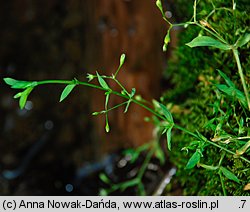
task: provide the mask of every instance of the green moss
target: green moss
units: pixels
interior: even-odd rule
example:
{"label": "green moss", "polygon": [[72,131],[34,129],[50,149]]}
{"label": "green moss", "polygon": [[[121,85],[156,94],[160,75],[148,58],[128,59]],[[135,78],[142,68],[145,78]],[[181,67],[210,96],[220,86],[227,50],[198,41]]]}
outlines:
{"label": "green moss", "polygon": [[[239,90],[243,91],[241,81],[237,71],[237,67],[231,51],[224,52],[213,48],[202,47],[191,49],[185,45],[199,34],[208,35],[204,31],[196,27],[190,26],[186,29],[183,29],[179,34],[179,42],[177,47],[174,51],[173,56],[170,60],[164,76],[171,86],[162,96],[162,100],[166,103],[172,102],[174,106],[178,105],[181,110],[178,111],[172,110],[175,122],[193,132],[198,131],[208,139],[212,139],[216,136],[226,135],[237,138],[244,136],[250,136],[249,117],[249,112],[244,109],[236,99],[229,98],[217,89],[213,84],[225,84],[225,82],[215,69],[223,71],[233,82]],[[186,163],[194,152],[196,147],[191,145],[194,139],[182,132],[174,131],[173,136],[173,150],[169,153],[171,162],[178,168],[176,177],[183,190],[183,195],[223,195],[221,180],[217,170],[213,171],[199,167],[189,170],[185,170]],[[250,21],[249,15],[249,2],[243,1],[237,1],[236,11],[232,12],[222,9],[218,9],[207,21],[225,40],[231,44],[235,43],[239,36],[250,31],[249,25]],[[250,195],[250,191],[243,191],[244,185],[250,182],[250,168],[248,163],[227,153],[222,161],[221,165],[229,170],[240,179],[240,184],[228,179],[224,175],[222,178],[228,195]],[[200,162],[209,165],[217,166],[222,156],[222,151],[218,148],[208,145],[204,149],[202,158]],[[250,72],[249,50],[249,43],[239,50],[245,77],[249,87]],[[212,11],[211,1],[200,1],[197,8],[197,19],[202,20]],[[236,139],[227,144],[217,141],[222,146],[234,152],[242,146],[247,140],[238,140]],[[232,9],[232,1],[221,0],[223,1],[214,1],[215,7],[219,8],[226,7]],[[244,130],[239,133],[239,120],[241,119],[245,121],[242,127]],[[243,155],[249,159],[250,157],[250,150]],[[177,5],[185,3],[185,0],[178,0]],[[181,13],[185,13],[185,8],[181,7]],[[189,153],[185,151],[181,151],[185,146]],[[190,8],[188,8],[186,13],[190,14]],[[207,123],[211,120],[210,124]]]}

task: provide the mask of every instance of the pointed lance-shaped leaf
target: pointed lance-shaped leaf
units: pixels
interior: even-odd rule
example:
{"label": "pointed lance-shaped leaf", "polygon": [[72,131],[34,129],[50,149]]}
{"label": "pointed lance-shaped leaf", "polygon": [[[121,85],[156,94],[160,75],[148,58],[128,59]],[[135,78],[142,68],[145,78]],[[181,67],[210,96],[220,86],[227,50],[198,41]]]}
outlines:
{"label": "pointed lance-shaped leaf", "polygon": [[238,183],[240,183],[239,179],[236,177],[238,176],[236,176],[230,171],[224,167],[220,167],[220,169],[224,175],[225,177]]}
{"label": "pointed lance-shaped leaf", "polygon": [[237,89],[232,87],[228,87],[227,85],[221,84],[216,84],[215,86],[221,91],[226,94],[229,96],[227,97],[233,98],[231,99],[236,98],[237,98],[239,102],[240,102],[243,107],[247,109],[248,107],[247,100],[244,94],[244,93]]}
{"label": "pointed lance-shaped leaf", "polygon": [[229,87],[231,87],[236,88],[235,84],[230,80],[228,76],[221,71],[217,69],[217,70],[221,76],[222,78],[223,76],[223,78]]}
{"label": "pointed lance-shaped leaf", "polygon": [[167,110],[166,106],[160,103],[159,104],[162,110],[163,115],[167,118],[166,119],[169,123],[173,123],[173,119],[172,115],[168,109]]}
{"label": "pointed lance-shaped leaf", "polygon": [[244,154],[250,146],[250,139],[246,144],[245,142],[245,146],[244,144],[240,149],[236,150],[236,155],[238,156]]}
{"label": "pointed lance-shaped leaf", "polygon": [[96,72],[97,74],[98,79],[99,83],[101,86],[103,88],[107,90],[109,90],[110,89],[108,85],[105,81],[98,73],[99,72]]}
{"label": "pointed lance-shaped leaf", "polygon": [[168,128],[166,135],[167,133],[167,145],[169,150],[171,151],[171,132],[173,127],[171,126],[172,127]]}
{"label": "pointed lance-shaped leaf", "polygon": [[3,81],[4,79],[5,83],[11,86],[15,84],[15,83],[18,81],[12,78],[4,78]]}
{"label": "pointed lance-shaped leaf", "polygon": [[38,84],[37,83],[36,81],[25,81],[17,80],[10,78],[4,78],[5,83],[11,86],[11,88],[18,89],[24,89],[30,87],[34,87]]}
{"label": "pointed lance-shaped leaf", "polygon": [[191,157],[187,163],[185,168],[188,169],[194,168],[199,161],[200,161],[200,157],[201,157],[200,153],[196,150],[196,151]]}
{"label": "pointed lance-shaped leaf", "polygon": [[186,45],[192,48],[194,47],[198,47],[205,46],[218,48],[224,50],[229,50],[232,48],[228,45],[223,43],[208,36],[199,36],[195,38],[190,42],[186,44]]}
{"label": "pointed lance-shaped leaf", "polygon": [[33,89],[35,87],[28,87],[27,89],[23,91],[20,97],[19,101],[19,105],[22,110],[24,108],[27,101],[27,99],[29,95]]}
{"label": "pointed lance-shaped leaf", "polygon": [[77,84],[70,84],[66,86],[62,92],[60,98],[60,102],[62,102],[71,92],[76,85]]}
{"label": "pointed lance-shaped leaf", "polygon": [[246,33],[245,35],[240,37],[237,41],[235,45],[237,47],[241,47],[248,43],[250,40],[250,33]]}

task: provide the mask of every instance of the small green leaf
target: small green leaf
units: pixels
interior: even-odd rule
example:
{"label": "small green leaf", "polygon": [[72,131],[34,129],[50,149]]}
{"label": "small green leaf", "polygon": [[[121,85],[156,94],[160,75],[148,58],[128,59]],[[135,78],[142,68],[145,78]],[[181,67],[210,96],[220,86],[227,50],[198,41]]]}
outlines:
{"label": "small green leaf", "polygon": [[186,167],[186,169],[190,169],[194,168],[199,161],[200,161],[200,157],[201,157],[200,153],[196,150],[196,151],[191,157],[186,165],[185,169]]}
{"label": "small green leaf", "polygon": [[214,124],[213,124],[216,119],[217,118],[212,118],[212,119],[205,123],[203,127],[204,128],[213,128],[214,126]]}
{"label": "small green leaf", "polygon": [[243,106],[247,109],[248,107],[248,105],[246,97],[243,92],[239,91],[241,90],[236,89],[236,97],[242,105]]}
{"label": "small green leaf", "polygon": [[162,104],[160,102],[159,104],[162,110],[163,115],[164,115],[169,123],[173,123],[173,119],[172,115],[168,109],[166,108],[167,107]]}
{"label": "small green leaf", "polygon": [[232,87],[228,87],[227,85],[221,84],[216,84],[215,86],[221,91],[228,95],[231,98],[237,98],[238,100],[242,105],[244,107],[247,109],[248,107],[247,101],[245,96],[244,93],[237,89]]}
{"label": "small green leaf", "polygon": [[34,87],[38,84],[37,83],[36,81],[31,82],[27,81],[18,81],[18,82],[11,86],[11,88],[18,89],[24,89],[30,87]]}
{"label": "small green leaf", "polygon": [[226,86],[228,85],[222,84],[216,84],[215,86],[221,91],[230,96],[231,97],[235,96],[235,91],[234,93],[235,89],[236,88],[230,87]]}
{"label": "small green leaf", "polygon": [[13,85],[18,81],[12,78],[4,78],[3,81],[4,79],[5,83],[12,86]]}
{"label": "small green leaf", "polygon": [[250,40],[250,33],[246,33],[245,35],[240,37],[237,41],[235,45],[237,47],[241,47],[248,43]]}
{"label": "small green leaf", "polygon": [[20,97],[19,101],[19,105],[22,110],[24,108],[27,101],[27,99],[29,95],[33,89],[35,87],[28,87],[27,89],[23,91]]}
{"label": "small green leaf", "polygon": [[109,90],[110,89],[108,85],[105,81],[98,73],[99,72],[96,72],[97,74],[98,79],[99,83],[101,86],[103,88],[107,90]]}
{"label": "small green leaf", "polygon": [[195,47],[206,46],[218,48],[224,50],[230,50],[231,48],[230,46],[219,41],[207,36],[199,36],[195,38],[190,42],[186,44],[186,45],[192,48]]}
{"label": "small green leaf", "polygon": [[37,83],[36,81],[23,81],[17,80],[10,78],[4,78],[5,83],[11,86],[11,88],[18,89],[24,89],[30,87],[34,87],[38,84]]}
{"label": "small green leaf", "polygon": [[235,88],[235,84],[228,78],[230,77],[225,76],[227,75],[222,72],[223,71],[217,70],[219,73],[223,78],[229,87],[231,87]]}
{"label": "small green leaf", "polygon": [[123,53],[120,57],[120,63],[119,68],[123,66],[121,65],[123,65],[125,61],[126,55]]}
{"label": "small green leaf", "polygon": [[102,172],[99,176],[99,177],[103,182],[107,184],[111,184],[111,182],[109,178],[107,177],[108,176],[103,173]]}
{"label": "small green leaf", "polygon": [[171,133],[173,126],[169,127],[171,128],[168,128],[166,135],[167,135],[167,145],[169,150],[171,151]]}
{"label": "small green leaf", "polygon": [[240,183],[239,179],[230,171],[224,167],[220,167],[220,169],[226,178],[227,178],[238,183]]}
{"label": "small green leaf", "polygon": [[77,84],[70,84],[66,86],[62,92],[60,98],[60,102],[62,102],[71,92],[76,85]]}
{"label": "small green leaf", "polygon": [[240,149],[236,150],[236,156],[238,156],[244,154],[250,146],[250,139],[246,144],[241,147]]}

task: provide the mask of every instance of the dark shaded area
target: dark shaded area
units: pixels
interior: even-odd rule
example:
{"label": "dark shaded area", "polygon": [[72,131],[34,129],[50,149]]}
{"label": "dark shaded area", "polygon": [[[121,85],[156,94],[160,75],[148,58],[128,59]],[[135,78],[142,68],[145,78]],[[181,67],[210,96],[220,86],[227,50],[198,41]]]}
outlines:
{"label": "dark shaded area", "polygon": [[[0,115],[1,119],[0,126],[0,195],[97,195],[101,186],[106,187],[99,179],[99,172],[106,172],[115,183],[130,177],[126,174],[140,166],[144,156],[135,164],[128,164],[123,167],[118,167],[119,162],[124,157],[121,151],[117,151],[112,154],[100,156],[99,142],[103,142],[95,133],[90,102],[92,97],[90,91],[83,87],[77,88],[70,94],[70,98],[59,104],[59,96],[64,86],[58,85],[47,85],[36,89],[32,92],[24,110],[19,109],[18,102],[12,98],[15,92],[5,85],[2,80],[0,84]],[[84,80],[89,68],[89,63],[94,61],[94,59],[89,60],[93,53],[88,51],[96,47],[86,42],[97,38],[90,39],[91,35],[89,30],[90,24],[90,16],[93,1],[70,0],[30,1],[10,0],[12,1],[1,1],[0,14],[0,24],[1,28],[0,39],[0,78],[10,77],[22,80],[69,79],[76,77],[80,80]],[[146,190],[150,195],[167,170],[167,166],[160,168],[158,160],[153,160],[155,170],[148,169],[145,175]],[[117,192],[113,195],[134,195],[136,191],[131,188],[121,193]]]}
{"label": "dark shaded area", "polygon": [[[74,174],[75,170],[83,165],[84,161],[95,161],[95,151],[93,147],[91,115],[89,108],[89,92],[84,88],[77,88],[72,94],[70,99],[61,104],[58,102],[62,86],[52,85],[41,87],[35,90],[31,95],[24,110],[18,109],[18,102],[13,99],[14,91],[8,88],[2,81],[0,99],[1,132],[0,141],[0,169],[1,173],[0,184],[0,195],[9,195],[13,194],[20,195],[57,195],[65,193],[65,184]],[[1,38],[0,59],[1,79],[6,76],[22,80],[62,79],[70,79],[74,77],[84,80],[86,73],[86,63],[84,59],[85,37],[87,30],[84,15],[85,1],[2,1],[0,11]]]}

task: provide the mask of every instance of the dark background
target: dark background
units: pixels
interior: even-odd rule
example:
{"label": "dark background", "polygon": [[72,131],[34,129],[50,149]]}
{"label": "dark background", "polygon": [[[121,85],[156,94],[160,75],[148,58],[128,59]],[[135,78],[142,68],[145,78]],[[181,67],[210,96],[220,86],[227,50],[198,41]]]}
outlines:
{"label": "dark background", "polygon": [[[164,66],[163,58],[167,56],[162,53],[162,42],[167,29],[153,1],[105,0],[96,1],[66,0],[46,0],[42,1],[18,0],[0,1],[0,78],[9,77],[21,80],[65,79],[75,78],[86,81],[86,73],[93,73],[97,70],[106,74],[111,74],[118,65],[120,55],[123,51],[128,55],[125,68],[127,72],[121,73],[121,80],[129,88],[136,87],[138,92],[147,99],[158,98],[161,90],[161,73]],[[99,179],[94,167],[101,164],[99,171],[104,169],[107,165],[114,166],[121,156],[121,150],[128,147],[134,147],[149,141],[152,137],[152,125],[144,123],[143,118],[149,114],[139,108],[133,106],[125,117],[122,111],[115,112],[110,116],[111,132],[108,136],[104,131],[103,117],[92,117],[91,112],[103,109],[103,93],[99,91],[92,91],[88,88],[78,86],[63,103],[58,102],[63,85],[46,85],[36,88],[31,94],[24,110],[19,110],[18,101],[12,98],[17,91],[11,89],[1,81],[0,86],[0,180],[0,195],[97,195],[99,186],[103,186]],[[89,174],[79,174],[81,168],[94,163]],[[117,155],[106,163],[102,164],[111,154]],[[116,104],[119,100],[111,99],[111,104]],[[123,172],[118,170],[115,174],[119,177]],[[154,181],[159,176],[161,172],[155,175]]]}

